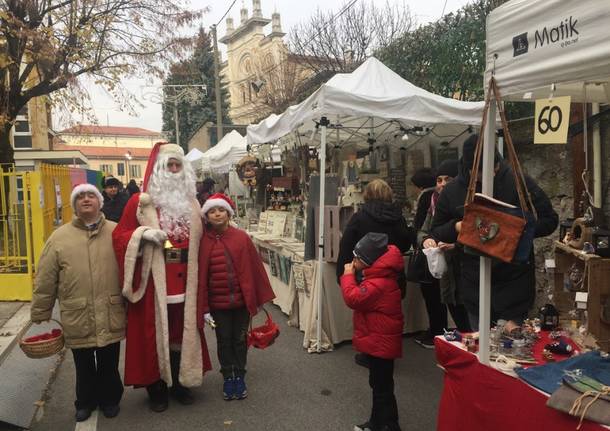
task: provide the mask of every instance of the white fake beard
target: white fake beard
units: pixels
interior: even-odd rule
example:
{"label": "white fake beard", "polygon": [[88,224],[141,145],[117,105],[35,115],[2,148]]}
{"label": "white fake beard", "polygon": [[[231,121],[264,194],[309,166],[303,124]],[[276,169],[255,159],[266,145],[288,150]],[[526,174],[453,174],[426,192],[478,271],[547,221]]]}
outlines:
{"label": "white fake beard", "polygon": [[180,241],[187,239],[189,235],[193,200],[196,198],[195,175],[189,162],[183,159],[183,169],[177,173],[172,173],[167,170],[167,162],[171,157],[164,155],[158,158],[152,172],[147,190],[151,197],[155,207],[159,209],[161,229],[174,239]]}

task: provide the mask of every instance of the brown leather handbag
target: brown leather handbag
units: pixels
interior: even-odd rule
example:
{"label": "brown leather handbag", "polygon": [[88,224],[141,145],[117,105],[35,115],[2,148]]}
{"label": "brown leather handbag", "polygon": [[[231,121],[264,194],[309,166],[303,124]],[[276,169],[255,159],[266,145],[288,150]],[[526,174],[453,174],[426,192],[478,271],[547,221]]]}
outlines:
{"label": "brown leather handbag", "polygon": [[481,130],[485,130],[489,106],[492,101],[497,104],[503,128],[508,159],[512,170],[519,199],[519,207],[476,193],[476,176],[481,162],[483,149],[482,132],[478,139],[471,174],[464,209],[464,216],[458,237],[458,241],[470,252],[474,251],[478,254],[495,258],[508,263],[515,262],[515,254],[519,254],[519,264],[529,258],[533,241],[535,210],[525,182],[525,178],[520,164],[517,158],[501,101],[500,95],[494,77],[490,81],[483,114],[482,126]]}

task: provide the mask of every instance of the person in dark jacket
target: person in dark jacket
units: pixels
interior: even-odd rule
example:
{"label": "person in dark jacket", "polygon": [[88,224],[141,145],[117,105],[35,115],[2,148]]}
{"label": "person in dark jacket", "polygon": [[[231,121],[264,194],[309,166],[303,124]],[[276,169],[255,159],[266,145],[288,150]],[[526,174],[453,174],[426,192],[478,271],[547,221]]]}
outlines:
{"label": "person in dark jacket", "polygon": [[134,179],[131,179],[128,183],[126,187],[127,192],[130,197],[135,194],[140,193],[140,189]]}
{"label": "person in dark jacket", "polygon": [[[511,264],[492,260],[491,295],[491,321],[503,319],[520,325],[535,301],[535,265],[533,250],[529,264]],[[438,241],[449,243],[456,243],[464,213],[464,205],[473,163],[476,144],[478,135],[471,135],[464,144],[463,153],[458,178],[446,185],[438,200],[431,228],[432,236]],[[470,316],[473,329],[478,328],[479,276],[479,257],[461,252],[458,255],[461,271],[459,291]],[[558,223],[558,216],[547,196],[531,177],[526,175],[525,180],[538,218],[536,222],[535,237],[548,236],[554,232]],[[493,197],[504,202],[518,206],[519,202],[514,178],[509,166],[496,151],[494,172]],[[478,181],[476,191],[480,191],[481,185]]]}
{"label": "person in dark jacket", "polygon": [[105,177],[103,194],[104,200],[102,211],[107,219],[118,223],[122,215],[124,209],[130,197],[125,192],[120,190],[122,186],[121,181],[114,177]]}
{"label": "person in dark jacket", "polygon": [[416,212],[413,223],[416,232],[420,230],[427,216],[431,201],[431,199],[436,187],[436,174],[432,168],[421,168],[415,172],[411,179],[412,184],[416,186],[419,191],[419,195],[417,199]]}
{"label": "person in dark jacket", "polygon": [[[352,252],[357,242],[369,232],[376,232],[388,234],[390,244],[394,245],[403,253],[410,249],[415,236],[412,228],[408,227],[407,223],[402,214],[401,207],[393,202],[393,193],[389,185],[381,179],[375,179],[366,186],[363,194],[364,204],[362,208],[351,217],[342,234],[337,261],[337,276],[338,282],[343,272],[343,268],[345,264],[352,261],[353,257]],[[400,282],[402,283],[401,290],[404,286],[404,273]]]}
{"label": "person in dark jacket", "polygon": [[353,428],[360,431],[400,431],[393,379],[394,359],[402,357],[402,341],[403,315],[400,300],[400,292],[397,280],[399,274],[404,273],[404,261],[398,248],[388,244],[388,234],[371,232],[365,235],[356,245],[353,251],[353,261],[344,265],[344,272],[340,281],[343,296],[347,305],[354,310],[353,320],[354,326],[353,345],[355,349],[369,356],[369,384],[372,390],[373,399],[370,420]]}
{"label": "person in dark jacket", "polygon": [[443,334],[448,325],[447,314],[448,308],[459,332],[471,332],[468,314],[459,297],[456,287],[459,277],[459,268],[453,265],[455,250],[455,245],[436,241],[429,231],[439,197],[445,186],[458,175],[458,160],[444,160],[437,169],[437,176],[435,180],[436,186],[430,199],[430,203],[424,223],[419,228],[417,243],[420,248],[432,248],[439,247],[443,250],[445,259],[448,265],[448,272],[439,280],[431,276],[430,282],[421,282],[420,287],[425,303],[429,321],[429,330],[415,338],[415,342],[425,348],[434,349],[434,337]]}

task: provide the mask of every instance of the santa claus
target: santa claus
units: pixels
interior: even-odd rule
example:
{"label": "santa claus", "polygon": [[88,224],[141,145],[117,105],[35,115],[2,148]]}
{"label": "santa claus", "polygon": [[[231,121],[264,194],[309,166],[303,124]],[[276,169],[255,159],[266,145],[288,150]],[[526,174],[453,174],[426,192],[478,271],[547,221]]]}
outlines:
{"label": "santa claus", "polygon": [[122,293],[128,300],[125,369],[124,384],[146,388],[149,396],[149,407],[156,412],[166,411],[170,392],[181,404],[191,404],[194,398],[188,388],[201,385],[204,372],[211,369],[209,357],[203,331],[197,326],[198,260],[199,246],[203,231],[195,187],[195,175],[180,146],[166,143],[157,143],[151,153],[144,179],[143,192],[132,196],[126,206],[121,219],[113,233],[113,241],[122,277]]}

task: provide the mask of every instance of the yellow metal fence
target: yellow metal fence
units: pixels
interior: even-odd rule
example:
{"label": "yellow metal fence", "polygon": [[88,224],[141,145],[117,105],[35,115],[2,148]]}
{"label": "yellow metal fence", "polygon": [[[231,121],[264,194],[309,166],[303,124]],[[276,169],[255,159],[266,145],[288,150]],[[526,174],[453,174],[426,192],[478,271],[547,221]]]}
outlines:
{"label": "yellow metal fence", "polygon": [[0,300],[31,300],[35,268],[46,240],[56,228],[72,219],[72,209],[70,205],[71,181],[70,168],[62,166],[42,165],[39,170],[32,172],[15,171],[11,166],[0,170]]}

